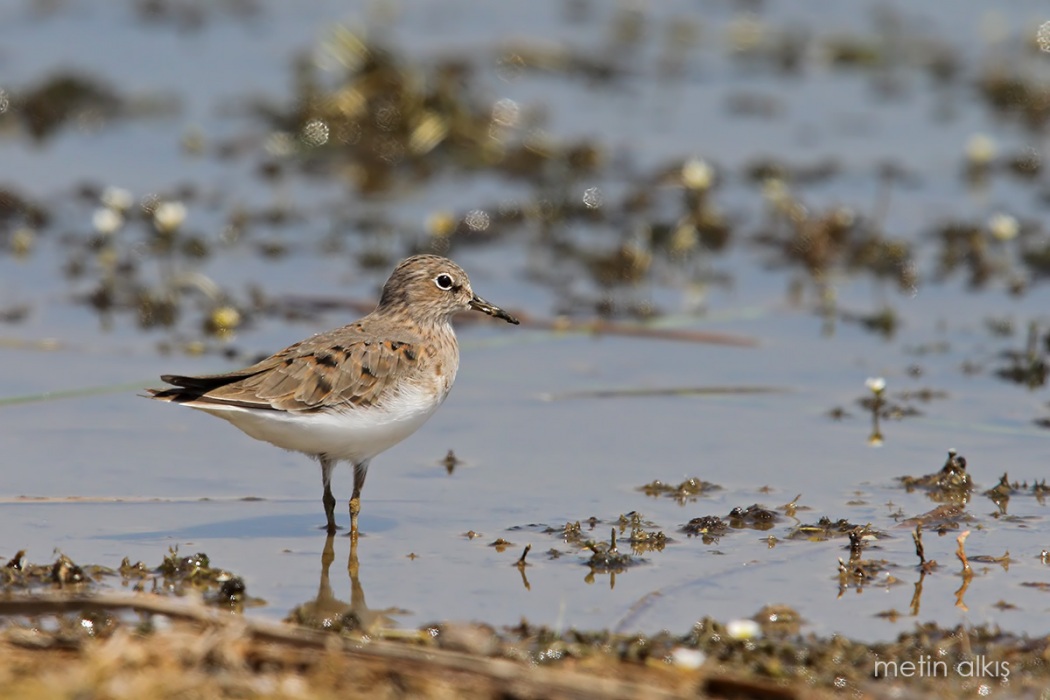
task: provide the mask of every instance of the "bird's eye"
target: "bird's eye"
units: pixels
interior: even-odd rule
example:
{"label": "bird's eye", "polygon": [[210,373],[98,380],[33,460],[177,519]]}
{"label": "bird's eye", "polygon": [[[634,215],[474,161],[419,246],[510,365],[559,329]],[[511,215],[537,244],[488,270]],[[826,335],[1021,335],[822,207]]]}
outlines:
{"label": "bird's eye", "polygon": [[450,290],[453,286],[454,280],[449,274],[441,273],[434,280],[435,284],[442,290]]}

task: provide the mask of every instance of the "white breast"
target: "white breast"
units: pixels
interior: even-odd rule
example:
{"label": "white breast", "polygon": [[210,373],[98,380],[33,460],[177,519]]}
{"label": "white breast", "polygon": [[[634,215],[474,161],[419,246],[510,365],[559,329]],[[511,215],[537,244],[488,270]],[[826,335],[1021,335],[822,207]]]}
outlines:
{"label": "white breast", "polygon": [[225,419],[250,436],[285,449],[312,455],[324,454],[336,459],[358,464],[375,456],[405,439],[426,422],[448,395],[447,389],[436,393],[411,385],[402,385],[401,389],[380,407],[375,406],[303,413],[251,409],[213,405],[195,405],[191,406]]}

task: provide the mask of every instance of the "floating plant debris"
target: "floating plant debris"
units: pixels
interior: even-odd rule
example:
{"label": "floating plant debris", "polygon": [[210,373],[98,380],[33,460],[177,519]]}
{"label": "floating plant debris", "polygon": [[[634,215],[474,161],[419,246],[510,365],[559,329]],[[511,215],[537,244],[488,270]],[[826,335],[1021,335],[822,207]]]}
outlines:
{"label": "floating plant debris", "polygon": [[695,502],[701,495],[722,489],[718,485],[708,482],[696,477],[691,477],[676,485],[664,483],[658,479],[636,488],[638,490],[650,497],[670,497],[682,506],[688,502]]}
{"label": "floating plant debris", "polygon": [[938,472],[918,477],[905,476],[898,479],[909,492],[918,489],[924,489],[932,500],[965,503],[969,500],[973,488],[973,484],[970,474],[966,471],[967,463],[965,458],[957,453],[954,449],[950,449],[945,463]]}

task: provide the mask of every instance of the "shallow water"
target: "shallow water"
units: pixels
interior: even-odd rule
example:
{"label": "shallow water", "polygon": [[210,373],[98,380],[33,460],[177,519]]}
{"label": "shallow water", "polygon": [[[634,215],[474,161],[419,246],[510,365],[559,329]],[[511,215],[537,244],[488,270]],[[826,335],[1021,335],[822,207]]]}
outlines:
{"label": "shallow water", "polygon": [[[1032,31],[1041,6],[1012,5],[1001,45],[981,37],[991,20],[975,2],[948,16],[901,15],[920,37],[956,49],[961,82],[939,87],[906,59],[895,70],[902,87],[887,98],[879,71],[833,69],[813,59],[799,76],[733,60],[725,39],[741,14],[709,2],[679,72],[660,70],[664,33],[674,17],[695,17],[694,5],[645,7],[642,40],[618,51],[610,38],[617,15],[603,5],[553,3],[525,15],[505,8],[405,3],[376,33],[417,61],[452,51],[477,64],[478,92],[489,100],[508,97],[547,114],[542,128],[556,140],[584,136],[607,150],[615,167],[571,183],[574,198],[598,186],[609,200],[653,171],[696,154],[717,165],[723,182],[713,196],[738,231],[727,253],[707,256],[700,266],[732,279],[728,286],[683,279],[681,270],[659,261],[637,286],[607,292],[611,298],[650,300],[676,328],[730,333],[759,341],[748,348],[483,325],[461,328],[462,366],[449,401],[417,434],[374,460],[363,500],[360,581],[372,609],[398,608],[400,626],[452,619],[682,632],[699,616],[748,617],[770,602],[791,605],[806,619],[803,631],[884,640],[920,621],[995,623],[1008,630],[1043,635],[1047,593],[1024,583],[1047,583],[1045,505],[1029,494],[1013,497],[1006,517],[982,494],[1005,472],[1019,481],[1045,480],[1049,431],[1032,422],[1050,413],[1045,385],[1030,391],[995,377],[1002,349],[1023,349],[1029,320],[1047,327],[1045,282],[1014,298],[999,280],[980,291],[967,291],[961,275],[935,282],[933,227],[950,218],[984,223],[997,210],[1011,213],[1045,239],[1046,177],[1022,182],[998,173],[977,191],[960,178],[966,141],[977,130],[993,135],[1002,153],[1031,147],[1043,156],[1045,139],[983,108],[968,85],[985,61]],[[194,186],[187,225],[214,245],[196,268],[241,301],[249,284],[262,285],[270,299],[297,297],[372,299],[390,266],[362,269],[359,254],[379,250],[394,259],[429,241],[422,222],[435,211],[463,212],[538,195],[525,183],[482,172],[435,178],[379,197],[363,197],[337,180],[289,174],[276,186],[255,176],[268,126],[248,113],[251,100],[290,101],[291,57],[315,46],[331,22],[348,19],[338,4],[259,4],[248,18],[221,4],[207,11],[200,29],[137,20],[131,5],[68,4],[43,15],[26,2],[0,23],[9,93],[71,62],[128,94],[173,98],[178,108],[158,116],[75,122],[41,144],[10,127],[0,139],[1,185],[49,204],[53,218],[27,256],[0,253],[0,307],[29,304],[27,319],[0,327],[3,479],[0,552],[45,560],[55,546],[77,561],[116,565],[124,555],[155,565],[169,546],[208,553],[214,563],[245,576],[249,592],[269,603],[250,613],[278,617],[317,594],[323,542],[319,468],[306,458],[257,443],[205,414],[147,402],[137,395],[163,372],[202,373],[231,367],[207,338],[203,357],[177,351],[200,325],[192,303],[173,329],[140,331],[131,312],[117,310],[108,321],[77,300],[95,281],[63,277],[72,239],[90,235],[92,205],[73,196],[82,182],[129,187],[137,198]],[[832,275],[839,308],[857,314],[892,306],[902,323],[890,340],[839,319],[831,330],[815,311],[811,285],[798,303],[786,291],[802,273],[767,267],[777,256],[748,238],[765,216],[760,187],[747,182],[742,170],[761,153],[797,165],[837,160],[837,174],[797,190],[813,210],[844,203],[863,215],[877,206],[879,164],[890,163],[910,174],[891,194],[882,226],[913,244],[921,283],[910,291],[841,270]],[[587,298],[605,293],[546,237],[529,228],[501,236],[463,235],[451,252],[486,298],[511,310],[552,318],[570,295]],[[1011,555],[1010,565],[980,564],[960,603],[955,536],[925,532],[926,553],[942,566],[924,579],[917,609],[912,528],[896,523],[936,507],[923,493],[905,493],[895,477],[936,472],[950,447],[965,455],[977,486],[970,504],[969,555]],[[605,541],[621,513],[639,512],[673,541],[623,573],[589,575],[589,553],[543,530],[594,517],[593,540]],[[848,559],[848,541],[787,540],[793,526],[825,516],[874,526],[887,534],[863,556],[887,559],[889,575],[839,594],[838,558]],[[507,77],[496,57],[509,39],[614,56],[625,76],[604,83],[555,72]],[[324,311],[301,321],[260,313],[227,344],[249,358],[352,319],[352,312]],[[757,503],[776,509],[799,495],[799,510],[767,531],[739,529],[708,545],[677,530],[691,519]],[[756,17],[772,29],[822,23],[814,34],[878,35],[870,12],[836,15],[838,4],[812,3],[803,10],[772,2]],[[872,375],[886,377],[889,394],[930,387],[948,395],[917,406],[924,415],[882,423],[881,448],[869,446],[870,419],[858,404]],[[250,225],[248,243],[222,246],[220,234],[232,208],[267,206],[285,202],[298,215],[282,226]],[[723,487],[683,505],[636,490],[655,479],[675,484],[693,475]],[[631,226],[593,226],[573,220],[554,235],[605,250],[630,237]],[[198,128],[209,145],[248,134],[248,157],[187,156],[179,140]],[[734,116],[725,102],[740,91],[766,97],[777,107],[769,118]],[[580,397],[573,392],[726,387],[713,395]],[[351,581],[340,571],[350,542],[336,539],[335,596],[349,599]],[[1010,338],[991,335],[985,320],[1010,317],[1017,329]],[[289,246],[286,256],[263,257],[253,245],[274,239]],[[1025,65],[1045,82],[1050,79],[1050,53]],[[353,477],[345,466],[335,475],[336,494],[348,498]],[[340,229],[366,214],[385,222],[375,230]],[[440,462],[451,448],[463,462],[450,476]],[[488,545],[501,536],[513,544],[502,553]],[[513,564],[530,544],[524,576]],[[384,17],[377,4],[356,22]],[[71,389],[90,391],[67,399],[49,395]],[[852,415],[841,422],[828,417],[836,406]],[[333,235],[342,247],[333,255],[324,246]]]}

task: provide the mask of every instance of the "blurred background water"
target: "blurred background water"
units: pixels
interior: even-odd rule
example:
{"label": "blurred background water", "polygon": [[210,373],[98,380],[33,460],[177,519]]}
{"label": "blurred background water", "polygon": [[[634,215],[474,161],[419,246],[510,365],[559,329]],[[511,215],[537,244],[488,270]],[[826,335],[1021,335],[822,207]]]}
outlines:
{"label": "blurred background water", "polygon": [[[955,2],[950,10],[885,2],[728,2],[606,3],[566,0],[515,5],[444,2],[309,3],[161,0],[103,3],[37,0],[0,6],[0,434],[3,468],[0,547],[43,561],[55,547],[79,562],[157,561],[171,545],[243,574],[250,593],[269,603],[251,613],[279,617],[317,593],[323,542],[318,466],[254,441],[205,415],[144,402],[138,395],[161,374],[221,371],[362,315],[397,259],[416,251],[445,252],[465,267],[482,296],[530,319],[522,328],[464,324],[458,386],[424,429],[374,461],[363,505],[359,579],[374,609],[397,608],[403,626],[441,619],[680,632],[700,616],[744,617],[773,602],[798,609],[807,631],[886,639],[919,621],[994,623],[1012,631],[1045,634],[1046,506],[1036,482],[1047,478],[1050,238],[1043,223],[1050,197],[1045,168],[1050,98],[1050,16],[1041,2]],[[950,447],[965,455],[975,488],[949,497],[964,513],[926,536],[926,553],[943,567],[922,579],[906,521],[939,505],[923,489],[907,492],[895,478],[938,472]],[[614,525],[628,554],[631,515],[669,540],[619,573],[593,572],[582,540],[607,541]],[[880,531],[863,556],[884,561],[869,581],[838,574],[850,550],[844,535],[816,542],[796,529],[826,516]],[[690,520],[758,503],[779,514],[771,527],[734,528],[710,542],[681,531]],[[638,490],[655,479],[674,485],[692,476],[722,487],[681,503]],[[1011,558],[982,565],[960,599],[954,536],[965,527],[970,554]],[[982,495],[1006,473],[1018,487],[1007,502]],[[703,331],[754,341],[754,347],[698,342]],[[344,468],[334,482],[341,500],[349,496],[352,475]],[[868,377],[884,377],[888,387],[873,407]],[[595,318],[620,325],[611,332],[586,332]],[[350,580],[335,574],[335,596],[349,598]],[[450,475],[442,463],[450,449],[460,461]],[[347,538],[336,538],[337,562],[348,556]],[[157,218],[165,207],[177,217],[169,230]],[[513,564],[531,543],[524,576]],[[582,538],[564,536],[580,520]]]}

